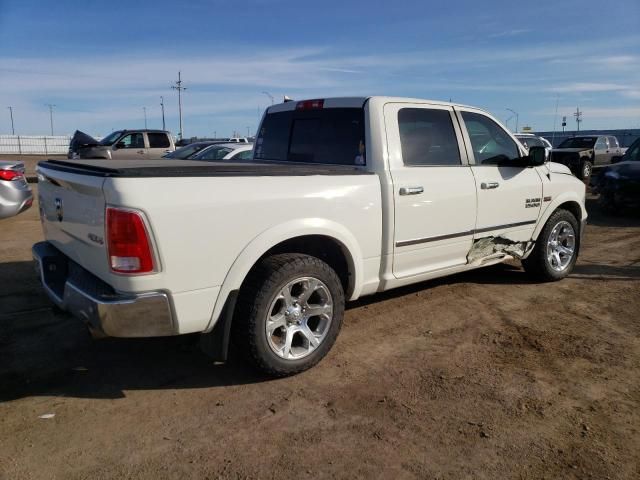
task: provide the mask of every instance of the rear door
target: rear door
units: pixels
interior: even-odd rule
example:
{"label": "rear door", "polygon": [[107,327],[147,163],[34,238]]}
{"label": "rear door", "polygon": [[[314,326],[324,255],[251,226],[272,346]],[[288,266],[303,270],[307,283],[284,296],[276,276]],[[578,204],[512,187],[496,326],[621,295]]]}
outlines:
{"label": "rear door", "polygon": [[387,103],[384,108],[389,157],[389,168],[393,182],[395,213],[393,271],[395,277],[402,278],[464,264],[471,246],[476,218],[476,186],[464,149],[460,147],[462,138],[451,107],[427,104]]}
{"label": "rear door", "polygon": [[620,147],[618,141],[616,137],[610,136],[609,138],[608,136],[609,150],[609,162],[610,164],[613,157],[618,157],[622,155]]}
{"label": "rear door", "polygon": [[472,171],[476,181],[478,209],[475,231],[475,238],[508,234],[510,239],[518,241],[528,241],[531,237],[539,216],[542,199],[542,180],[536,167],[509,166],[509,160],[515,160],[526,154],[509,133],[492,118],[482,111],[468,108],[457,108],[459,121],[462,126]]}
{"label": "rear door", "polygon": [[146,156],[150,158],[160,158],[165,154],[170,152],[171,143],[169,138],[167,134],[162,132],[146,132],[147,141],[148,149],[147,148]]}

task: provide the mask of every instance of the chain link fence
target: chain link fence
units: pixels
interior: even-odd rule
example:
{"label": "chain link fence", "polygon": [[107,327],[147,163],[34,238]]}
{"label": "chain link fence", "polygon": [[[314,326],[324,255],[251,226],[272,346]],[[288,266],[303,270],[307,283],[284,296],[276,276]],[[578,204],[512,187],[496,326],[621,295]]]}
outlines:
{"label": "chain link fence", "polygon": [[0,135],[0,154],[32,154],[36,155],[63,154],[67,154],[71,137],[69,136],[40,136],[18,135]]}

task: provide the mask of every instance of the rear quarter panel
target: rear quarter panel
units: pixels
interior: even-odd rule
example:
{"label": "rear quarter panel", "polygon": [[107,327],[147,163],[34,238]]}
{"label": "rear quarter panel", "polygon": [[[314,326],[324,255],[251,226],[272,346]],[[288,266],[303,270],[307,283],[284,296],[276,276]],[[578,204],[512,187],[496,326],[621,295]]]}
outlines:
{"label": "rear quarter panel", "polygon": [[165,290],[177,294],[217,287],[223,293],[239,287],[247,271],[262,254],[281,241],[303,235],[318,234],[332,236],[346,246],[352,255],[356,270],[362,272],[364,261],[380,257],[382,233],[380,183],[377,175],[315,176],[304,176],[169,178],[112,178],[105,180],[104,191],[107,204],[139,209],[145,213],[156,243],[161,269],[158,274],[135,277],[114,275],[110,282],[119,291]]}

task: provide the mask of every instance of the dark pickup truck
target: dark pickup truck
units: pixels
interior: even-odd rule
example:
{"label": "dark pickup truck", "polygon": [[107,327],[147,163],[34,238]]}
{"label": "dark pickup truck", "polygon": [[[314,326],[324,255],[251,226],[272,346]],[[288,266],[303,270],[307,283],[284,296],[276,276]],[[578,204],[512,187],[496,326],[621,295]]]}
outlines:
{"label": "dark pickup truck", "polygon": [[557,148],[552,150],[551,157],[552,161],[563,164],[569,167],[575,176],[587,182],[590,177],[594,166],[596,167],[612,164],[612,157],[621,157],[624,153],[625,149],[620,148],[617,138],[613,136],[578,136],[564,140]]}

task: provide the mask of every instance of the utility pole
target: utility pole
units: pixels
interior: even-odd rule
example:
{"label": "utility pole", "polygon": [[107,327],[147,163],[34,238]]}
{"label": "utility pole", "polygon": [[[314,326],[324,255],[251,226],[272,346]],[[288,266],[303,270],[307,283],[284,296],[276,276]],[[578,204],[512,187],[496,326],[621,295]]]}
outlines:
{"label": "utility pole", "polygon": [[214,139],[217,139],[217,131],[214,131]]}
{"label": "utility pole", "polygon": [[562,121],[562,130],[563,134],[565,132],[566,122],[566,116],[563,116]]}
{"label": "utility pole", "polygon": [[12,131],[12,135],[15,135],[14,122],[13,117],[12,106],[8,106],[7,108],[9,109],[10,113],[11,125]]}
{"label": "utility pole", "polygon": [[183,137],[182,110],[181,101],[181,92],[187,88],[182,86],[181,73],[179,70],[178,75],[178,79],[175,84],[170,87],[178,91],[179,115],[179,131],[178,136],[181,140]]}
{"label": "utility pole", "polygon": [[272,96],[269,92],[263,91],[262,93],[269,97],[271,101],[271,105],[275,104],[274,103],[274,99],[273,94]]}
{"label": "utility pole", "polygon": [[247,126],[247,138],[251,137],[250,136],[250,128],[251,127]]}
{"label": "utility pole", "polygon": [[144,117],[145,131],[147,128],[147,120],[146,107],[143,107]]}
{"label": "utility pole", "polygon": [[46,104],[49,108],[50,116],[50,120],[51,136],[55,135],[54,134],[53,123],[53,108],[57,106],[54,104]]}
{"label": "utility pole", "polygon": [[516,125],[515,132],[513,133],[518,133],[518,132],[519,114],[515,111],[509,108],[505,109],[509,111],[512,113],[516,116]]}
{"label": "utility pole", "polygon": [[160,103],[162,114],[162,129],[165,130],[166,130],[165,121],[165,114],[164,109],[163,96],[160,96],[161,101]]}
{"label": "utility pole", "polygon": [[577,130],[579,133],[580,129],[580,124],[582,121],[582,116],[583,112],[580,111],[578,106],[577,109],[575,113],[573,114],[576,119]]}

